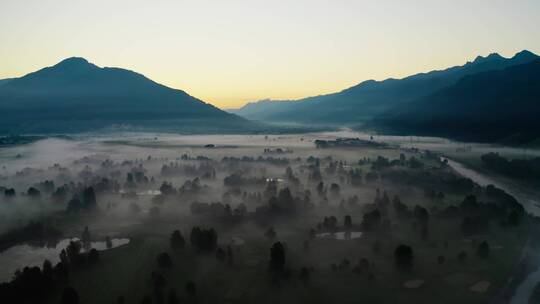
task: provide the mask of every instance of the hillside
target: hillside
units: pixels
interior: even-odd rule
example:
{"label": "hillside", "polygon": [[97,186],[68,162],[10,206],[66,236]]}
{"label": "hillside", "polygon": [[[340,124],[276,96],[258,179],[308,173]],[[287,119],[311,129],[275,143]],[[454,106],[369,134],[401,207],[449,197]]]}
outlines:
{"label": "hillside", "polygon": [[0,123],[0,134],[15,133],[63,133],[100,130],[106,128],[117,128],[135,130],[162,130],[192,133],[239,132],[246,131],[259,126],[240,117],[227,113],[184,92],[161,85],[140,74],[120,68],[101,68],[81,58],[69,58],[51,67],[45,68],[25,76],[0,82],[0,112],[2,116]]}
{"label": "hillside", "polygon": [[540,70],[540,59],[529,63],[514,66],[503,70],[485,72],[465,77],[454,85],[422,98],[398,106],[375,118],[370,124],[373,128],[385,133],[442,136],[467,140],[515,142],[528,142],[540,137]]}
{"label": "hillside", "polygon": [[433,93],[443,88],[454,84],[460,79],[468,75],[491,70],[500,70],[512,66],[532,61],[539,56],[527,51],[521,51],[511,58],[505,58],[497,54],[492,54],[486,57],[479,56],[473,61],[461,66],[452,67],[444,70],[418,74],[401,79],[389,79],[382,81],[369,80],[337,93],[305,98],[293,101],[273,101],[265,100],[248,104],[240,109],[231,112],[250,119],[265,121],[327,124],[336,125],[357,125],[367,121],[399,104],[408,102]]}

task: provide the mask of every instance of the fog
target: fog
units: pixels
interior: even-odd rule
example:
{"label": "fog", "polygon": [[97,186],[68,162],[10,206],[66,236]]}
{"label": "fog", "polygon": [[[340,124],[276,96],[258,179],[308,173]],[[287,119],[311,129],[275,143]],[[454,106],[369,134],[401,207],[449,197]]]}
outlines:
{"label": "fog", "polygon": [[[453,165],[460,161],[468,165],[481,154],[496,151],[507,157],[521,157],[523,150],[480,144],[464,144],[440,138],[379,136],[343,130],[338,132],[280,135],[233,135],[199,136],[141,133],[88,134],[64,138],[48,138],[28,144],[0,148],[0,257],[1,281],[22,280],[25,266],[41,266],[46,259],[58,268],[69,266],[69,280],[64,283],[60,270],[53,275],[54,287],[47,295],[47,303],[61,299],[63,287],[74,286],[84,303],[111,302],[121,298],[135,303],[150,297],[155,303],[171,289],[186,301],[195,301],[193,293],[184,294],[183,285],[193,281],[199,291],[196,301],[209,304],[229,296],[232,302],[251,302],[266,293],[273,302],[328,301],[337,292],[382,303],[391,303],[405,294],[413,301],[432,297],[430,290],[457,290],[447,302],[489,299],[504,286],[504,280],[514,265],[522,262],[521,249],[532,244],[527,240],[532,221],[512,196],[518,186],[500,177],[488,181],[469,176]],[[72,239],[84,246],[76,253],[77,262],[62,260],[62,249],[72,246]],[[195,235],[205,235],[205,229],[212,229],[216,239],[209,250]],[[95,295],[89,281],[99,275],[107,285],[104,292]],[[147,281],[156,274],[173,283],[157,288]],[[176,250],[172,234],[176,229],[187,244]],[[276,267],[274,250],[283,250],[287,261]],[[489,244],[490,260],[477,253],[484,243]],[[156,256],[161,252],[172,257],[171,265],[164,256],[155,267]],[[486,216],[488,224],[476,219],[469,223],[471,214]],[[104,245],[110,239],[127,241],[109,248]],[[99,251],[99,262],[90,254],[91,247]],[[409,248],[414,251],[414,261],[407,257]],[[384,291],[398,288],[390,298]],[[403,248],[406,261],[399,260]],[[499,295],[510,299],[511,292]],[[536,149],[527,155],[540,155]],[[131,293],[133,283],[140,287]]]}

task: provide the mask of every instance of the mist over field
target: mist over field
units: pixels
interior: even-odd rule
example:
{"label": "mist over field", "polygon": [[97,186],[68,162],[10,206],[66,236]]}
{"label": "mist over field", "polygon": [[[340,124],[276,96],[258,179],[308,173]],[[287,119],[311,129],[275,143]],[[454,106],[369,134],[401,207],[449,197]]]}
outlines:
{"label": "mist over field", "polygon": [[[514,303],[533,296],[536,272],[527,275],[539,260],[534,252],[538,192],[534,190],[522,191],[527,185],[511,183],[502,175],[486,177],[486,171],[466,169],[477,156],[496,151],[505,157],[522,158],[524,150],[494,145],[455,142],[444,138],[379,136],[343,130],[338,132],[274,135],[180,135],[161,133],[132,133],[82,134],[64,138],[53,137],[2,148],[0,175],[0,239],[1,291],[7,297],[30,303],[39,298],[52,303],[76,297],[81,303],[119,302],[177,303],[184,302],[212,303],[223,300],[250,303],[264,295],[268,302],[327,302],[339,291],[343,299],[360,298],[391,304],[405,297],[420,303],[438,293],[452,291],[445,303],[460,301],[482,302],[493,298]],[[520,268],[518,284],[507,286],[505,278],[516,269],[516,262]],[[538,157],[540,152],[528,151],[527,158]],[[37,290],[35,294],[18,293],[28,289]]]}
{"label": "mist over field", "polygon": [[540,20],[540,2],[527,0],[379,1],[296,0],[292,1],[233,0],[131,1],[1,0],[0,9],[0,304],[239,304],[243,303],[498,304],[540,304]]}

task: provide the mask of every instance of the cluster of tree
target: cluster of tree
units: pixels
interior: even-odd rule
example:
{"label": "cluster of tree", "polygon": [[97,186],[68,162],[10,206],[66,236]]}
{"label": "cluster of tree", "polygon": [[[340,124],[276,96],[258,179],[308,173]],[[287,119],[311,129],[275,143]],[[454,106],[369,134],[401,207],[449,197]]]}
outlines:
{"label": "cluster of tree", "polygon": [[407,245],[402,244],[397,246],[394,252],[394,258],[396,266],[397,266],[401,268],[408,268],[412,266],[413,264],[414,256],[413,251],[411,247]]}
{"label": "cluster of tree", "polygon": [[444,197],[444,193],[442,191],[438,191],[438,193],[435,189],[431,188],[424,188],[424,197],[425,197],[432,200],[443,200],[445,196]]}
{"label": "cluster of tree", "polygon": [[41,222],[34,222],[32,221],[22,227],[13,229],[8,231],[0,236],[0,252],[16,244],[23,243],[30,243],[38,245],[44,245],[49,242],[58,240],[62,235],[60,231],[53,226],[49,224]]}
{"label": "cluster of tree", "polygon": [[179,189],[178,194],[181,196],[191,196],[199,194],[205,186],[201,185],[200,183],[200,179],[197,177],[192,180],[188,180],[184,182],[184,183]]}
{"label": "cluster of tree", "polygon": [[372,231],[377,229],[381,226],[382,218],[381,211],[380,213],[379,209],[374,209],[374,210],[367,212],[363,215],[362,228],[367,231]]}
{"label": "cluster of tree", "polygon": [[506,158],[501,156],[497,153],[490,152],[481,156],[481,159],[485,167],[501,174],[517,178],[529,179],[534,178],[540,178],[540,157],[530,158],[532,159],[513,159],[509,160]]}
{"label": "cluster of tree", "polygon": [[299,187],[301,184],[300,178],[297,177],[294,173],[291,167],[288,167],[286,168],[285,177],[290,185],[295,187]]}
{"label": "cluster of tree", "polygon": [[180,158],[178,159],[183,160],[188,160],[203,161],[205,162],[212,161],[212,159],[206,156],[200,155],[193,157],[187,154],[182,154]]}
{"label": "cluster of tree", "polygon": [[358,186],[362,184],[363,180],[362,170],[358,169],[350,169],[347,173],[348,180],[352,186]]}
{"label": "cluster of tree", "polygon": [[194,215],[202,215],[209,216],[220,219],[231,220],[240,220],[244,218],[247,214],[247,208],[245,204],[241,203],[236,208],[232,209],[229,204],[223,204],[219,202],[211,203],[203,203],[194,201],[190,206],[191,213]]}
{"label": "cluster of tree", "polygon": [[216,232],[213,228],[207,229],[202,228],[198,227],[193,227],[190,236],[190,241],[192,246],[202,252],[211,252],[215,250],[217,246],[217,241],[218,237]]}
{"label": "cluster of tree", "polygon": [[261,206],[256,208],[255,215],[257,219],[263,219],[274,216],[287,215],[295,215],[305,211],[310,210],[314,207],[310,200],[309,196],[305,195],[303,198],[297,197],[293,197],[292,193],[287,186],[286,188],[280,189],[277,196],[272,196],[269,200],[267,205]]}
{"label": "cluster of tree", "polygon": [[183,164],[177,162],[173,162],[175,163],[164,164],[161,169],[161,176],[189,176],[200,177],[206,179],[215,179],[216,174],[216,170],[210,162],[202,162],[197,165]]}
{"label": "cluster of tree", "polygon": [[229,162],[253,162],[266,163],[278,166],[284,166],[289,165],[290,161],[288,158],[286,158],[264,157],[260,156],[256,158],[247,156],[239,157],[227,156],[222,158],[222,162],[226,163]]}
{"label": "cluster of tree", "polygon": [[126,175],[126,179],[125,186],[127,188],[133,188],[137,187],[138,184],[149,184],[151,180],[146,175],[146,169],[143,168],[141,163],[138,167],[131,168],[130,173],[129,171]]}
{"label": "cluster of tree", "polygon": [[[16,272],[12,281],[0,284],[0,294],[4,303],[19,303],[26,304],[41,303],[56,289],[67,282],[70,272],[80,267],[91,266],[99,261],[99,253],[96,249],[92,249],[87,252],[81,252],[82,246],[79,241],[71,241],[67,248],[62,250],[60,254],[60,262],[54,265],[49,261],[45,260],[42,267],[25,267],[21,270]],[[68,286],[63,290],[61,301],[62,304],[78,304],[78,294],[74,289]]]}
{"label": "cluster of tree", "polygon": [[381,147],[385,147],[386,145],[385,143],[381,143],[370,140],[365,140],[358,138],[338,138],[334,140],[315,140],[314,143],[317,149],[323,148],[338,147],[374,147],[376,148]]}
{"label": "cluster of tree", "polygon": [[224,178],[224,185],[230,187],[251,186],[260,186],[266,184],[266,179],[262,177],[244,177],[242,173],[243,172],[236,172]]}
{"label": "cluster of tree", "polygon": [[[317,224],[317,230],[322,231],[326,231],[335,232],[338,228],[338,221],[336,217],[334,216],[325,216],[322,222]],[[343,225],[343,230],[348,231],[353,227],[352,221],[352,217],[350,215],[346,215],[344,216]]]}
{"label": "cluster of tree", "polygon": [[328,162],[327,166],[324,170],[327,175],[333,175],[337,173],[337,174],[344,175],[346,174],[346,171],[344,166],[346,165],[346,162],[339,160],[341,161],[332,161]]}
{"label": "cluster of tree", "polygon": [[16,192],[14,188],[4,188],[3,191],[4,197],[7,199],[12,198],[16,196]]}
{"label": "cluster of tree", "polygon": [[443,168],[439,168],[431,170],[410,170],[399,167],[394,167],[378,171],[381,181],[403,185],[411,185],[426,189],[437,189],[438,192],[444,191],[445,192],[460,193],[464,194],[473,192],[476,186],[471,179],[459,176],[450,170]]}
{"label": "cluster of tree", "polygon": [[519,225],[525,213],[523,207],[512,197],[507,194],[503,191],[492,186],[487,186],[486,191],[487,197],[491,197],[494,201],[486,202],[479,202],[474,194],[466,196],[459,206],[449,206],[439,212],[437,215],[446,218],[462,218],[461,229],[464,235],[472,235],[486,232],[489,228],[491,220],[497,220],[502,226],[515,226]]}
{"label": "cluster of tree", "polygon": [[216,253],[216,259],[221,262],[226,263],[228,264],[226,265],[233,266],[234,264],[234,254],[231,245],[227,245],[226,249],[224,249],[220,247],[217,248]]}
{"label": "cluster of tree", "polygon": [[270,251],[269,270],[274,273],[277,273],[282,274],[285,270],[286,257],[285,252],[285,248],[281,242],[277,242],[272,245]]}
{"label": "cluster of tree", "polygon": [[185,240],[180,231],[179,230],[175,230],[171,235],[170,240],[170,244],[172,249],[176,251],[183,249],[185,246]]}
{"label": "cluster of tree", "polygon": [[294,151],[288,148],[264,148],[263,153],[268,154],[278,154],[293,153]]}
{"label": "cluster of tree", "polygon": [[75,195],[68,203],[66,211],[69,213],[78,213],[81,211],[96,211],[98,208],[97,204],[96,195],[93,187],[89,187],[84,189],[81,195]]}
{"label": "cluster of tree", "polygon": [[[164,275],[159,271],[153,271],[151,274],[152,290],[152,294],[144,297],[143,298],[140,303],[143,304],[166,304],[164,303],[173,304],[178,304],[184,302],[193,303],[197,303],[198,299],[197,300],[196,284],[192,281],[188,281],[185,285],[185,290],[187,298],[181,300],[175,288],[173,287],[170,288],[168,293],[166,294],[167,281]],[[125,304],[125,298],[121,295],[117,300],[117,304]],[[160,254],[157,259],[162,258],[166,255]],[[169,266],[172,267],[172,264]]]}

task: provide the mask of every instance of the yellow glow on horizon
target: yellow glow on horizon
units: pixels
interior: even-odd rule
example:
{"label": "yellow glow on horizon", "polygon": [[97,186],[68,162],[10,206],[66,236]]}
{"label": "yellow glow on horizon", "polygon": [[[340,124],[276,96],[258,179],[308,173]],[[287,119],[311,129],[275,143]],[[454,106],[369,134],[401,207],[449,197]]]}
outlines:
{"label": "yellow glow on horizon", "polygon": [[524,48],[540,54],[540,1],[521,0],[435,1],[430,0],[400,1],[305,0],[291,1],[234,0],[228,1],[191,0],[179,1],[112,1],[29,0],[25,1],[3,0],[0,4],[0,79],[21,76],[73,56],[83,57],[99,66],[114,66],[136,71],[159,83],[186,91],[191,95],[222,108],[236,108],[248,102],[263,99],[295,99],[339,91],[368,79],[400,78],[412,74],[464,64],[477,56],[497,52],[508,58]]}

